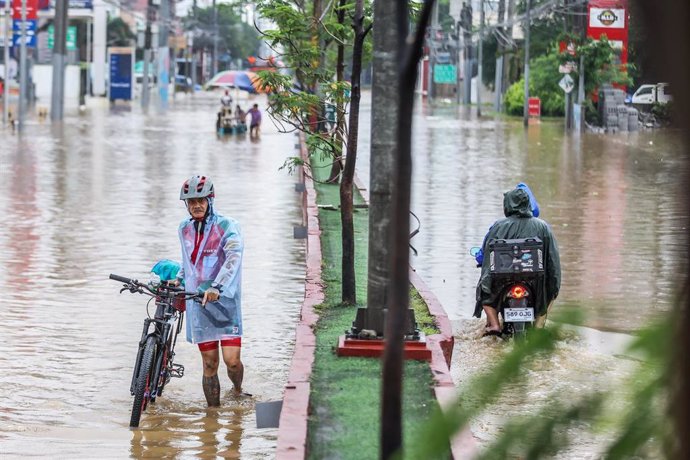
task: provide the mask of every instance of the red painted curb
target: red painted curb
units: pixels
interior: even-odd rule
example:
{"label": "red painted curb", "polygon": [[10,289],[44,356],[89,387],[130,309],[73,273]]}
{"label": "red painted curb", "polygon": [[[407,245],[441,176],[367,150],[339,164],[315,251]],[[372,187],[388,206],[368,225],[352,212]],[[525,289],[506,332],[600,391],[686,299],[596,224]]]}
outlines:
{"label": "red painted curb", "polygon": [[[306,458],[307,424],[309,412],[310,378],[312,369],[316,341],[312,328],[318,319],[313,307],[323,302],[324,298],[321,266],[322,260],[320,237],[321,232],[318,222],[318,209],[316,201],[316,193],[312,179],[300,167],[300,175],[305,187],[303,195],[303,221],[307,226],[307,250],[305,288],[305,298],[302,304],[299,323],[296,329],[295,349],[284,393],[283,402],[279,423],[276,458],[291,460],[302,460]],[[307,163],[308,157],[303,135],[300,135],[300,156]]]}
{"label": "red painted curb", "polygon": [[[377,358],[383,356],[385,347],[385,342],[381,339],[368,339],[364,340],[358,339],[350,339],[343,335],[340,336],[336,352],[338,356],[362,357]],[[403,355],[404,359],[430,361],[432,357],[432,351],[427,345],[425,340],[418,341],[404,341]]]}

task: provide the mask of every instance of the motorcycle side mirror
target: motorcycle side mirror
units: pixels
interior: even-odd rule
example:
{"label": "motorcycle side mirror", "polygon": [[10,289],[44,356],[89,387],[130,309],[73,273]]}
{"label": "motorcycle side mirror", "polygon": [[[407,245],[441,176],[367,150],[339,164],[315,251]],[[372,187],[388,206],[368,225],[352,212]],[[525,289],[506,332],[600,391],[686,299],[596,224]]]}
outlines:
{"label": "motorcycle side mirror", "polygon": [[476,257],[477,255],[481,250],[481,248],[479,247],[471,247],[469,252],[471,256]]}

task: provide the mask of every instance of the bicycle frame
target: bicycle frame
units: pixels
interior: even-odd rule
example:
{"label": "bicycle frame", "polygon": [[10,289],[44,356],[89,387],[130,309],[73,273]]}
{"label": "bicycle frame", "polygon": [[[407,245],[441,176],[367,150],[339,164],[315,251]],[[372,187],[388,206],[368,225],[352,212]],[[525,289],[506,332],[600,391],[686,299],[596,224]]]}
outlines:
{"label": "bicycle frame", "polygon": [[[144,346],[148,337],[152,336],[156,338],[157,350],[153,370],[153,379],[151,383],[152,392],[148,397],[153,398],[157,397],[161,378],[165,379],[165,372],[170,370],[175,355],[174,350],[177,337],[182,328],[184,313],[176,310],[172,305],[172,299],[168,298],[156,297],[156,313],[153,318],[145,318],[132,377],[130,392],[134,394],[138,369],[143,354]],[[151,331],[152,322],[155,330]]]}
{"label": "bicycle frame", "polygon": [[120,293],[125,291],[147,295],[155,299],[156,312],[153,318],[149,317],[145,319],[139,343],[130,387],[130,391],[134,398],[133,406],[130,421],[130,427],[138,427],[142,413],[146,408],[148,402],[154,402],[157,396],[161,395],[165,386],[171,377],[182,377],[184,373],[184,366],[173,362],[175,354],[174,350],[177,338],[182,328],[184,312],[177,309],[174,303],[178,300],[190,300],[199,301],[203,298],[203,294],[196,292],[187,292],[183,288],[165,283],[141,283],[135,279],[131,279],[110,273],[109,278],[123,283]]}

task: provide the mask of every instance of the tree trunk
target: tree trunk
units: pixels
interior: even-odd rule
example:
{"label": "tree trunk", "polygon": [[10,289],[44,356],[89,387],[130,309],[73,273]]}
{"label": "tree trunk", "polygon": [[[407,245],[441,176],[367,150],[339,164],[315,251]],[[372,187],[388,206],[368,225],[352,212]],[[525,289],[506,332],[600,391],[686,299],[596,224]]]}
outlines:
{"label": "tree trunk", "polygon": [[342,302],[349,304],[356,305],[355,253],[353,215],[353,181],[356,165],[360,99],[361,95],[360,84],[364,38],[365,34],[363,23],[364,19],[363,6],[363,0],[356,0],[355,7],[355,15],[353,19],[353,27],[355,35],[353,53],[351,84],[351,95],[349,119],[349,126],[345,166],[340,187],[342,234]]}
{"label": "tree trunk", "polygon": [[390,18],[395,17],[395,0],[378,0],[374,2],[372,103],[371,116],[370,185],[368,264],[367,297],[367,308],[363,328],[376,330],[377,334],[383,334],[383,325],[380,320],[381,312],[385,307],[387,299],[387,289],[389,281],[389,253],[388,244],[392,198],[392,180],[396,138],[398,94],[398,63],[396,54],[398,35],[396,28],[390,26]]}
{"label": "tree trunk", "polygon": [[403,459],[402,450],[402,402],[404,337],[406,314],[409,307],[409,213],[410,209],[412,164],[411,151],[412,121],[415,85],[425,32],[433,8],[434,0],[426,0],[419,19],[413,42],[409,44],[405,39],[407,34],[409,13],[406,1],[398,1],[396,12],[398,36],[397,56],[400,63],[398,86],[400,96],[397,105],[398,116],[396,133],[397,153],[394,174],[392,220],[393,224],[389,243],[391,255],[389,262],[391,269],[391,285],[385,329],[385,338],[386,342],[383,360],[382,391],[382,417],[381,434],[382,458],[387,459],[398,456]]}
{"label": "tree trunk", "polygon": [[[343,168],[343,162],[341,157],[343,150],[343,135],[345,128],[344,123],[343,104],[341,100],[338,100],[336,110],[335,146],[334,159],[328,181],[328,183],[337,183]],[[344,44],[340,40],[337,47],[336,80],[341,83],[344,79]],[[340,0],[337,16],[339,25],[344,24],[346,0]]]}

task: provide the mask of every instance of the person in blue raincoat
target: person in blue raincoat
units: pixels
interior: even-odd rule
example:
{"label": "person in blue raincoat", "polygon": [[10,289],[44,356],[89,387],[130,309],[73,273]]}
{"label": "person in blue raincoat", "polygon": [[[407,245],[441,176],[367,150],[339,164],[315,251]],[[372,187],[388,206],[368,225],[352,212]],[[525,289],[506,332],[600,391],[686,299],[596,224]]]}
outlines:
{"label": "person in blue raincoat", "polygon": [[[241,393],[244,367],[240,357],[242,330],[241,299],[241,274],[243,250],[243,241],[238,221],[217,214],[214,209],[214,187],[210,177],[195,175],[183,183],[179,198],[184,201],[191,218],[183,220],[178,229],[182,252],[182,266],[177,275],[177,283],[184,281],[186,291],[203,291],[204,297],[201,304],[188,299],[186,307],[187,314],[186,331],[187,340],[198,345],[203,359],[203,391],[209,406],[220,406],[220,383],[217,373],[221,354],[231,381],[237,394]],[[219,355],[219,342],[221,351]]]}

